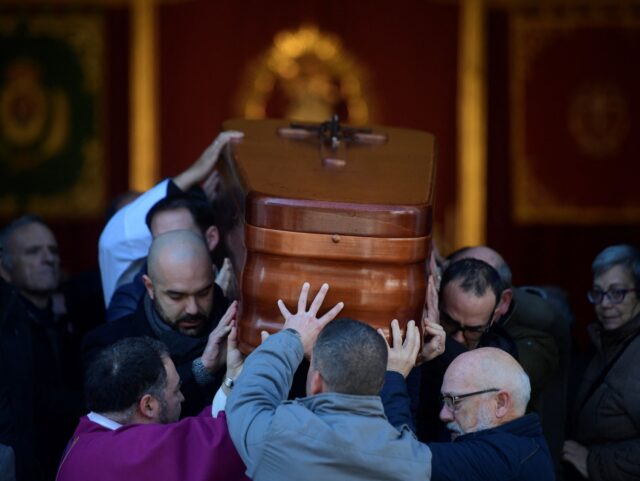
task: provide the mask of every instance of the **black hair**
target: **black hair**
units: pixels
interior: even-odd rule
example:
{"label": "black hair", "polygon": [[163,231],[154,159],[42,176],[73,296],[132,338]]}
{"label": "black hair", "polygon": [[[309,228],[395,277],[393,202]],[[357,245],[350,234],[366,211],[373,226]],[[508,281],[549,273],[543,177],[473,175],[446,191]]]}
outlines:
{"label": "black hair", "polygon": [[318,370],[329,389],[333,392],[356,395],[378,395],[382,387],[386,370],[388,352],[384,339],[371,327],[361,322],[347,318],[341,318],[328,323],[320,333],[313,349],[313,367]]}
{"label": "black hair", "polygon": [[203,194],[192,189],[186,193],[177,194],[168,196],[160,200],[153,205],[146,215],[145,221],[150,231],[153,219],[158,213],[184,208],[189,211],[195,223],[204,235],[209,227],[215,224],[215,219],[214,210],[209,202]]}
{"label": "black hair", "polygon": [[450,263],[443,273],[441,281],[440,292],[440,300],[442,306],[442,298],[445,286],[453,282],[459,281],[461,289],[465,292],[472,292],[475,296],[479,297],[483,296],[489,287],[494,294],[496,299],[497,304],[505,288],[505,284],[498,272],[491,266],[485,262],[474,258],[466,258]]}
{"label": "black hair", "polygon": [[112,345],[105,348],[90,365],[85,376],[85,396],[88,409],[98,413],[112,413],[121,412],[131,408],[147,393],[158,397],[167,384],[167,375],[162,359],[169,356],[167,348],[162,342],[148,337],[133,337],[121,340]]}
{"label": "black hair", "polygon": [[[513,277],[512,272],[509,266],[499,253],[492,251],[499,257],[498,264],[499,265],[493,266],[497,271],[506,286],[503,287],[507,288],[512,286],[512,279]],[[449,261],[454,262],[463,258],[468,254],[471,250],[482,246],[466,246],[455,251],[449,254],[446,259]]]}

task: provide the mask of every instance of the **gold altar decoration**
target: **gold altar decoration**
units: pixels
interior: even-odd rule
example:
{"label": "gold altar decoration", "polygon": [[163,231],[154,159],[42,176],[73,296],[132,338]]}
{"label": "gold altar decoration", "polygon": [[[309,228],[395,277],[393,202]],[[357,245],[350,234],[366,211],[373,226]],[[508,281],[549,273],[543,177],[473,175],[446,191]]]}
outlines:
{"label": "gold altar decoration", "polygon": [[240,117],[251,119],[261,119],[269,117],[279,117],[293,120],[322,122],[337,113],[343,121],[353,124],[365,124],[373,121],[375,117],[375,106],[367,87],[368,74],[355,58],[345,50],[340,39],[335,35],[322,32],[316,26],[304,26],[295,31],[285,30],[276,34],[271,47],[258,59],[249,66],[237,99],[235,110]]}

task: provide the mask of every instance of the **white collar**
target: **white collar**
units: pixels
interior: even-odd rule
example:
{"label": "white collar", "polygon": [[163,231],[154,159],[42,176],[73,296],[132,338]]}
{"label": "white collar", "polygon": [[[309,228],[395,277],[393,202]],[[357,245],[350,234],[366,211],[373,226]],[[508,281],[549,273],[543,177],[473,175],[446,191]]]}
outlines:
{"label": "white collar", "polygon": [[111,430],[115,430],[123,426],[122,425],[100,414],[94,412],[90,412],[87,416],[91,421],[101,426]]}

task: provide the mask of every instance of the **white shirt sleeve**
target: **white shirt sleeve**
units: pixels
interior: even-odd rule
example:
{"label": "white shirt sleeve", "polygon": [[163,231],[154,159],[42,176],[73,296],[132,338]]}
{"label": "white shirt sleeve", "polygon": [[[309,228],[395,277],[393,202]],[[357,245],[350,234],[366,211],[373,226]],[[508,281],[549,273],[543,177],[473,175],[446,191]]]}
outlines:
{"label": "white shirt sleeve", "polygon": [[226,404],[227,397],[221,386],[216,393],[213,400],[212,405],[212,417],[216,418],[220,411],[224,411]]}
{"label": "white shirt sleeve", "polygon": [[99,244],[99,263],[102,281],[105,303],[108,306],[114,291],[121,285],[132,281],[147,256],[152,240],[151,234],[145,222],[146,214],[156,202],[166,197],[169,179],[166,179],[117,212],[109,221],[101,233]]}

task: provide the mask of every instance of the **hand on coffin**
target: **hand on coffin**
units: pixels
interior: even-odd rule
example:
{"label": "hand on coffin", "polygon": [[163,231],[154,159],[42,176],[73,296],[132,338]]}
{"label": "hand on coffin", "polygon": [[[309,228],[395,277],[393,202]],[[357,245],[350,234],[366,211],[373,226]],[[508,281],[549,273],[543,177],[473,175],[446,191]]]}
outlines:
{"label": "hand on coffin", "polygon": [[440,324],[429,322],[425,319],[423,322],[423,329],[425,337],[421,353],[421,359],[424,361],[429,361],[440,355],[444,352],[445,348],[446,333]]}
{"label": "hand on coffin", "polygon": [[260,332],[261,339],[261,343],[264,343],[270,335],[268,331],[263,330],[263,331]]}
{"label": "hand on coffin", "polygon": [[237,283],[231,262],[231,260],[227,257],[225,257],[221,268],[218,272],[216,276],[215,282],[222,290],[224,295],[229,299],[235,298],[233,295],[235,287]]}
{"label": "hand on coffin", "polygon": [[227,347],[226,360],[227,368],[225,376],[234,380],[236,379],[242,370],[245,357],[238,348],[237,333],[237,325],[235,320],[233,320],[230,333],[227,338]]}
{"label": "hand on coffin", "polygon": [[403,344],[398,321],[394,319],[391,323],[392,343],[392,347],[388,344],[385,336],[382,330],[378,328],[378,333],[384,338],[388,349],[388,353],[387,370],[398,372],[406,378],[415,365],[418,352],[420,349],[420,332],[413,319],[407,323],[405,340]]}
{"label": "hand on coffin", "polygon": [[424,308],[423,323],[423,331],[425,323],[439,324],[439,303],[437,282],[433,275],[429,275],[426,296],[426,300]]}
{"label": "hand on coffin", "polygon": [[437,277],[433,274],[429,274],[425,303],[423,311],[423,318],[428,320],[432,323],[439,323],[439,300],[438,295],[440,282],[439,273]]}
{"label": "hand on coffin", "polygon": [[227,344],[225,341],[231,332],[233,327],[237,311],[237,301],[233,301],[213,331],[209,335],[208,341],[201,358],[203,366],[212,374],[220,368],[224,363],[226,353]]}
{"label": "hand on coffin", "polygon": [[429,260],[429,271],[430,275],[434,277],[435,284],[436,290],[439,290],[443,267],[442,267],[447,261],[440,255],[438,250],[434,242],[432,241],[431,253]]}
{"label": "hand on coffin", "polygon": [[304,352],[307,357],[311,355],[311,351],[319,333],[326,324],[335,318],[345,305],[342,301],[338,303],[321,317],[317,318],[317,314],[321,307],[329,287],[327,283],[323,284],[308,310],[307,309],[307,300],[310,287],[309,283],[305,282],[302,287],[298,302],[298,310],[296,314],[292,314],[286,307],[282,300],[278,300],[278,306],[285,320],[283,329],[292,329],[299,333],[304,348]]}
{"label": "hand on coffin", "polygon": [[219,134],[213,142],[189,168],[177,176],[173,178],[173,181],[181,190],[186,191],[197,184],[205,181],[212,172],[223,148],[232,140],[242,138],[245,134],[235,131],[226,131]]}
{"label": "hand on coffin", "polygon": [[446,334],[439,321],[439,308],[438,291],[436,285],[437,282],[433,275],[430,275],[428,280],[426,310],[422,325],[423,335],[424,336],[422,349],[420,357],[420,362],[428,361],[433,359],[444,352],[445,346]]}
{"label": "hand on coffin", "polygon": [[201,184],[202,189],[206,197],[209,201],[213,202],[216,198],[220,189],[221,183],[221,179],[220,174],[218,170],[213,170]]}

